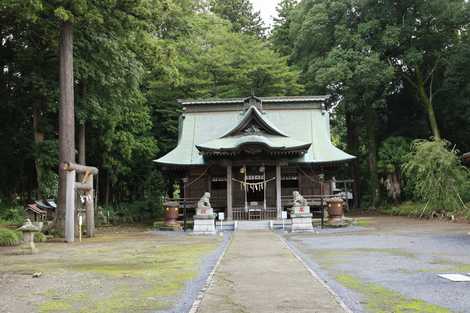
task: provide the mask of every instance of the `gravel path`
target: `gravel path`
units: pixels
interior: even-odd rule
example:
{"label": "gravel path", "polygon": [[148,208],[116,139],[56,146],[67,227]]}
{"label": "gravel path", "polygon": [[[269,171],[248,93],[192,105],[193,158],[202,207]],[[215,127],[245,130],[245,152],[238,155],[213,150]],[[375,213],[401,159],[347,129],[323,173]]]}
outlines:
{"label": "gravel path", "polygon": [[[420,307],[428,303],[440,307],[439,312],[470,312],[470,283],[455,283],[436,276],[442,273],[470,273],[470,225],[427,221],[389,217],[378,217],[372,219],[369,227],[365,230],[348,232],[346,228],[336,232],[332,230],[311,235],[285,235],[291,247],[300,253],[307,264],[321,276],[342,298],[354,312],[378,312],[381,305],[377,299],[370,299],[371,295],[380,294],[368,291],[377,285],[383,293],[389,292],[394,295],[403,296],[403,302],[411,302],[417,299],[422,301],[412,312],[428,312]],[[358,279],[345,284],[338,282],[338,277]]]}
{"label": "gravel path", "polygon": [[239,231],[233,234],[233,239],[214,276],[214,280],[203,299],[198,313],[250,312],[257,313],[289,312],[296,313],[344,313],[345,311],[323,284],[312,276],[304,266],[289,250],[277,235],[269,231]]}

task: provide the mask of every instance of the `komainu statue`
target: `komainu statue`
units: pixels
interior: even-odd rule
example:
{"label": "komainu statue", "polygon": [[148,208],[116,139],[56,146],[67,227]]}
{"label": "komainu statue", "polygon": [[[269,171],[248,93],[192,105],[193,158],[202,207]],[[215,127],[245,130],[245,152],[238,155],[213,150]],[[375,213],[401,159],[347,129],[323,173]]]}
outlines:
{"label": "komainu statue", "polygon": [[309,232],[313,231],[312,219],[312,215],[310,212],[310,208],[307,200],[297,191],[293,191],[293,205],[291,209],[291,213],[290,214],[292,222],[291,229],[292,232]]}
{"label": "komainu statue", "polygon": [[295,214],[310,213],[310,208],[308,204],[308,202],[298,191],[294,191],[293,194],[293,205],[291,209],[291,214]]}
{"label": "komainu statue", "polygon": [[307,200],[305,200],[305,199],[298,191],[294,191],[293,194],[293,200],[294,206],[307,206],[308,204]]}
{"label": "komainu statue", "polygon": [[213,214],[213,209],[210,203],[210,192],[205,192],[198,202],[196,210],[196,215],[193,217],[194,221],[193,234],[198,235],[211,235],[216,234],[215,224],[214,220],[215,218],[215,214]]}
{"label": "komainu statue", "polygon": [[199,215],[211,215],[213,214],[213,210],[210,203],[210,194],[209,192],[205,192],[198,202],[197,205],[196,214]]}

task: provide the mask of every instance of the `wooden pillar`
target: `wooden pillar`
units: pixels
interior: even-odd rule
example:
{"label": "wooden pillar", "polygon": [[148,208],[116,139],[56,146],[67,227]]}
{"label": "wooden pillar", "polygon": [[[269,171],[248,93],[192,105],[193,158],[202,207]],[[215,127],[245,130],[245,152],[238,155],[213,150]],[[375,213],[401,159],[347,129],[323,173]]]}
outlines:
{"label": "wooden pillar", "polygon": [[65,226],[64,233],[66,242],[73,242],[75,237],[74,221],[75,215],[75,187],[76,173],[73,169],[72,171],[63,171],[65,176]]}
{"label": "wooden pillar", "polygon": [[[68,22],[64,22],[60,28],[59,56],[60,68],[59,76],[60,90],[59,121],[59,160],[61,165],[64,162],[75,162],[75,130],[74,105],[73,48],[73,28],[72,24]],[[69,172],[59,169],[59,184],[58,205],[56,211],[56,226],[60,231],[64,230],[65,242],[73,242],[74,238],[74,191],[75,172]]]}
{"label": "wooden pillar", "polygon": [[281,167],[278,163],[276,166],[276,202],[277,214],[277,218],[280,219],[282,218],[282,210],[281,191]]}
{"label": "wooden pillar", "polygon": [[89,178],[89,184],[91,184],[92,188],[86,192],[86,219],[87,237],[94,237],[95,230],[94,213],[94,199],[93,195],[94,191],[93,186],[93,175],[89,175],[88,180]]}
{"label": "wooden pillar", "polygon": [[232,200],[232,165],[227,165],[227,220],[231,220],[233,219]]}

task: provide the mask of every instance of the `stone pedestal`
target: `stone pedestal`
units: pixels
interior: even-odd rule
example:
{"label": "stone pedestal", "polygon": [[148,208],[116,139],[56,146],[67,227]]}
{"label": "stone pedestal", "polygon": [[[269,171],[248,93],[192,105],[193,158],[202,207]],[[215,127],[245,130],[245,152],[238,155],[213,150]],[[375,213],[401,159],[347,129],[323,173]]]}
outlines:
{"label": "stone pedestal", "polygon": [[194,221],[193,234],[198,235],[211,235],[216,234],[215,224],[214,219],[215,221],[215,214],[212,214],[208,215],[195,215],[194,217]]}
{"label": "stone pedestal", "polygon": [[37,253],[37,250],[35,246],[34,239],[34,234],[40,230],[39,228],[31,223],[30,219],[27,219],[24,225],[17,229],[23,232],[23,241],[20,247],[22,253],[25,254],[32,254]]}
{"label": "stone pedestal", "polygon": [[294,232],[311,232],[313,231],[312,220],[312,214],[310,213],[293,213],[291,214],[292,226],[291,231]]}
{"label": "stone pedestal", "polygon": [[35,247],[34,238],[34,232],[24,232],[23,235],[23,241],[20,247],[22,253],[25,254],[33,254],[37,253],[37,248]]}

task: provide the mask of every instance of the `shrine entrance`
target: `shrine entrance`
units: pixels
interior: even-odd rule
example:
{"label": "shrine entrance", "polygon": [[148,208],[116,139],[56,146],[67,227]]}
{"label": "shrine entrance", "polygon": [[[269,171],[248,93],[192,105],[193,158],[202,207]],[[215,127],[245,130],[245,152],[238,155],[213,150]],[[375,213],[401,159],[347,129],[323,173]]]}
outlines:
{"label": "shrine entrance", "polygon": [[249,207],[253,206],[255,207],[264,206],[265,202],[265,192],[266,190],[264,182],[266,178],[264,166],[245,166],[246,171],[245,184],[243,188],[246,194],[246,206]]}
{"label": "shrine entrance", "polygon": [[232,217],[236,220],[269,220],[277,218],[277,210],[275,204],[275,168],[267,167],[263,165],[243,165],[238,169],[236,177],[232,178],[234,185],[234,199],[240,199],[239,205],[233,208],[234,215]]}

